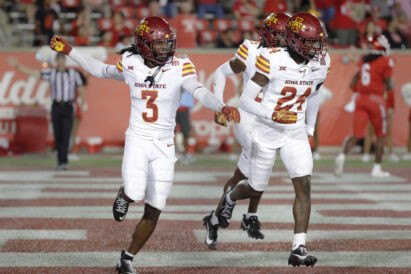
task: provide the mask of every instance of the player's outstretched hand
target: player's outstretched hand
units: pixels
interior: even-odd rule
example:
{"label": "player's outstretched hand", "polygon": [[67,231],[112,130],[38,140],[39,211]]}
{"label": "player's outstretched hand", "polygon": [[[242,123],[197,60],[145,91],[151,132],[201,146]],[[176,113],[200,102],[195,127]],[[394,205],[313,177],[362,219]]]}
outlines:
{"label": "player's outstretched hand", "polygon": [[224,106],[221,111],[223,115],[224,115],[227,120],[227,121],[231,121],[237,124],[240,122],[240,114],[237,108],[228,106]]}
{"label": "player's outstretched hand", "polygon": [[272,112],[274,113],[272,115],[272,120],[278,123],[287,124],[289,124],[296,123],[297,119],[297,113],[295,112],[284,109],[281,110]]}
{"label": "player's outstretched hand", "polygon": [[69,55],[72,49],[72,47],[67,41],[67,40],[62,37],[55,35],[54,35],[52,39],[50,41],[50,48],[55,51],[62,54]]}
{"label": "player's outstretched hand", "polygon": [[227,120],[224,114],[219,112],[215,112],[214,119],[215,123],[222,126],[227,127]]}

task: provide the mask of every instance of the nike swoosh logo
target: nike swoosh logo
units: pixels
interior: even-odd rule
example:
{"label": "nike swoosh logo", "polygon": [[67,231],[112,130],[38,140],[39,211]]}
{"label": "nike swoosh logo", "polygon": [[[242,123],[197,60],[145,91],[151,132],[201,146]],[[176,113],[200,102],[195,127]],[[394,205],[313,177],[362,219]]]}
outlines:
{"label": "nike swoosh logo", "polygon": [[122,220],[126,217],[124,215],[123,217],[119,217],[119,220]]}
{"label": "nike swoosh logo", "polygon": [[207,245],[209,245],[213,243],[213,241],[209,239],[209,230],[208,225],[207,223],[207,227],[206,231],[207,229],[206,238],[205,240]]}
{"label": "nike swoosh logo", "polygon": [[175,144],[167,144],[167,147],[170,147],[174,145]]}
{"label": "nike swoosh logo", "polygon": [[172,68],[167,68],[169,69],[162,69],[162,72],[165,72],[171,69]]}
{"label": "nike swoosh logo", "polygon": [[299,258],[300,259],[305,259],[309,256],[308,255],[302,256],[304,255],[293,254],[293,256],[295,256]]}
{"label": "nike swoosh logo", "polygon": [[319,70],[319,68],[314,68],[313,67],[312,72]]}

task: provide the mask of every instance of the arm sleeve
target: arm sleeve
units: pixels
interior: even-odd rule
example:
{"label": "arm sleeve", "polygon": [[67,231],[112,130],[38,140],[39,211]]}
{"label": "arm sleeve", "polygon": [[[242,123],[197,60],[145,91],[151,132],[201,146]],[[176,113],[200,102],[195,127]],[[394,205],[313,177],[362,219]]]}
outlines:
{"label": "arm sleeve", "polygon": [[321,98],[320,92],[315,92],[308,97],[307,100],[306,117],[307,131],[311,137],[314,133],[315,125],[319,108],[320,104]]}
{"label": "arm sleeve", "polygon": [[251,80],[249,80],[246,85],[241,97],[240,98],[239,106],[246,111],[253,114],[261,117],[266,118],[271,120],[273,110],[267,110],[262,104],[257,102],[255,99],[257,95],[258,95],[262,88],[262,87],[258,85],[258,84]]}
{"label": "arm sleeve", "polygon": [[122,72],[117,69],[117,66],[113,65],[109,65],[102,62],[79,52],[74,47],[68,56],[71,58],[89,73],[96,77],[101,78],[113,79],[121,81],[124,81],[124,77]]}
{"label": "arm sleeve", "polygon": [[192,77],[189,78],[186,78],[183,82],[183,89],[193,95],[193,97],[200,101],[201,104],[207,108],[212,110],[214,111],[221,112],[222,107],[226,105],[210,91],[204,87],[201,83],[198,82],[196,78]]}
{"label": "arm sleeve", "polygon": [[235,74],[232,70],[230,64],[229,65],[230,60],[219,66],[214,75],[214,79],[213,88],[214,93],[220,100],[224,100],[223,99],[224,90],[226,82],[226,78]]}

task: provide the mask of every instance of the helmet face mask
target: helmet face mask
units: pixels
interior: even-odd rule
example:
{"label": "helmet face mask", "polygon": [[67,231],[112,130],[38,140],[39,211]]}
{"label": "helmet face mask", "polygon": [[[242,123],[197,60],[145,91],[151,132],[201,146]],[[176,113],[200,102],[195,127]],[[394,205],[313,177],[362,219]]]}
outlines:
{"label": "helmet face mask", "polygon": [[262,40],[267,46],[272,47],[286,47],[285,38],[285,25],[287,21],[290,16],[285,13],[273,13],[266,17],[259,31]]}
{"label": "helmet face mask", "polygon": [[136,28],[135,35],[135,43],[138,50],[140,54],[144,59],[152,62],[159,65],[163,65],[171,61],[174,55],[176,46],[176,36],[174,32],[166,21],[160,17],[149,17],[142,20]]}
{"label": "helmet face mask", "polygon": [[317,61],[326,54],[327,50],[326,44],[327,42],[327,35],[319,19],[316,17],[308,13],[297,13],[291,17],[288,21],[286,25],[286,42],[289,48],[305,59]]}

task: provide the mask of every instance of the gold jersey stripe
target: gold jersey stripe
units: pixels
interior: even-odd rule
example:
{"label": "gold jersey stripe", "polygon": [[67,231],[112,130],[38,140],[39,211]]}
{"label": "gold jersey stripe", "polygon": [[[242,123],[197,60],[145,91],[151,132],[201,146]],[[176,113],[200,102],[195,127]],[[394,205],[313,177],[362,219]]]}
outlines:
{"label": "gold jersey stripe", "polygon": [[194,71],[190,71],[192,72],[183,73],[182,77],[184,77],[190,75],[195,75],[195,72]]}
{"label": "gold jersey stripe", "polygon": [[120,59],[117,63],[117,69],[122,72],[123,71],[123,67]]}
{"label": "gold jersey stripe", "polygon": [[242,51],[238,50],[237,53],[240,57],[241,58],[245,60],[246,60],[248,56],[246,55],[248,54],[244,54]]}
{"label": "gold jersey stripe", "polygon": [[265,58],[261,56],[258,56],[257,59],[259,61],[263,64],[264,64],[269,67],[270,65],[270,64],[269,60],[268,60]]}
{"label": "gold jersey stripe", "polygon": [[258,64],[268,70],[270,70],[270,66],[263,63],[259,60],[257,58],[256,64]]}
{"label": "gold jersey stripe", "polygon": [[256,67],[262,71],[266,73],[270,73],[270,72],[269,68],[267,68],[262,65],[257,61],[256,63]]}

